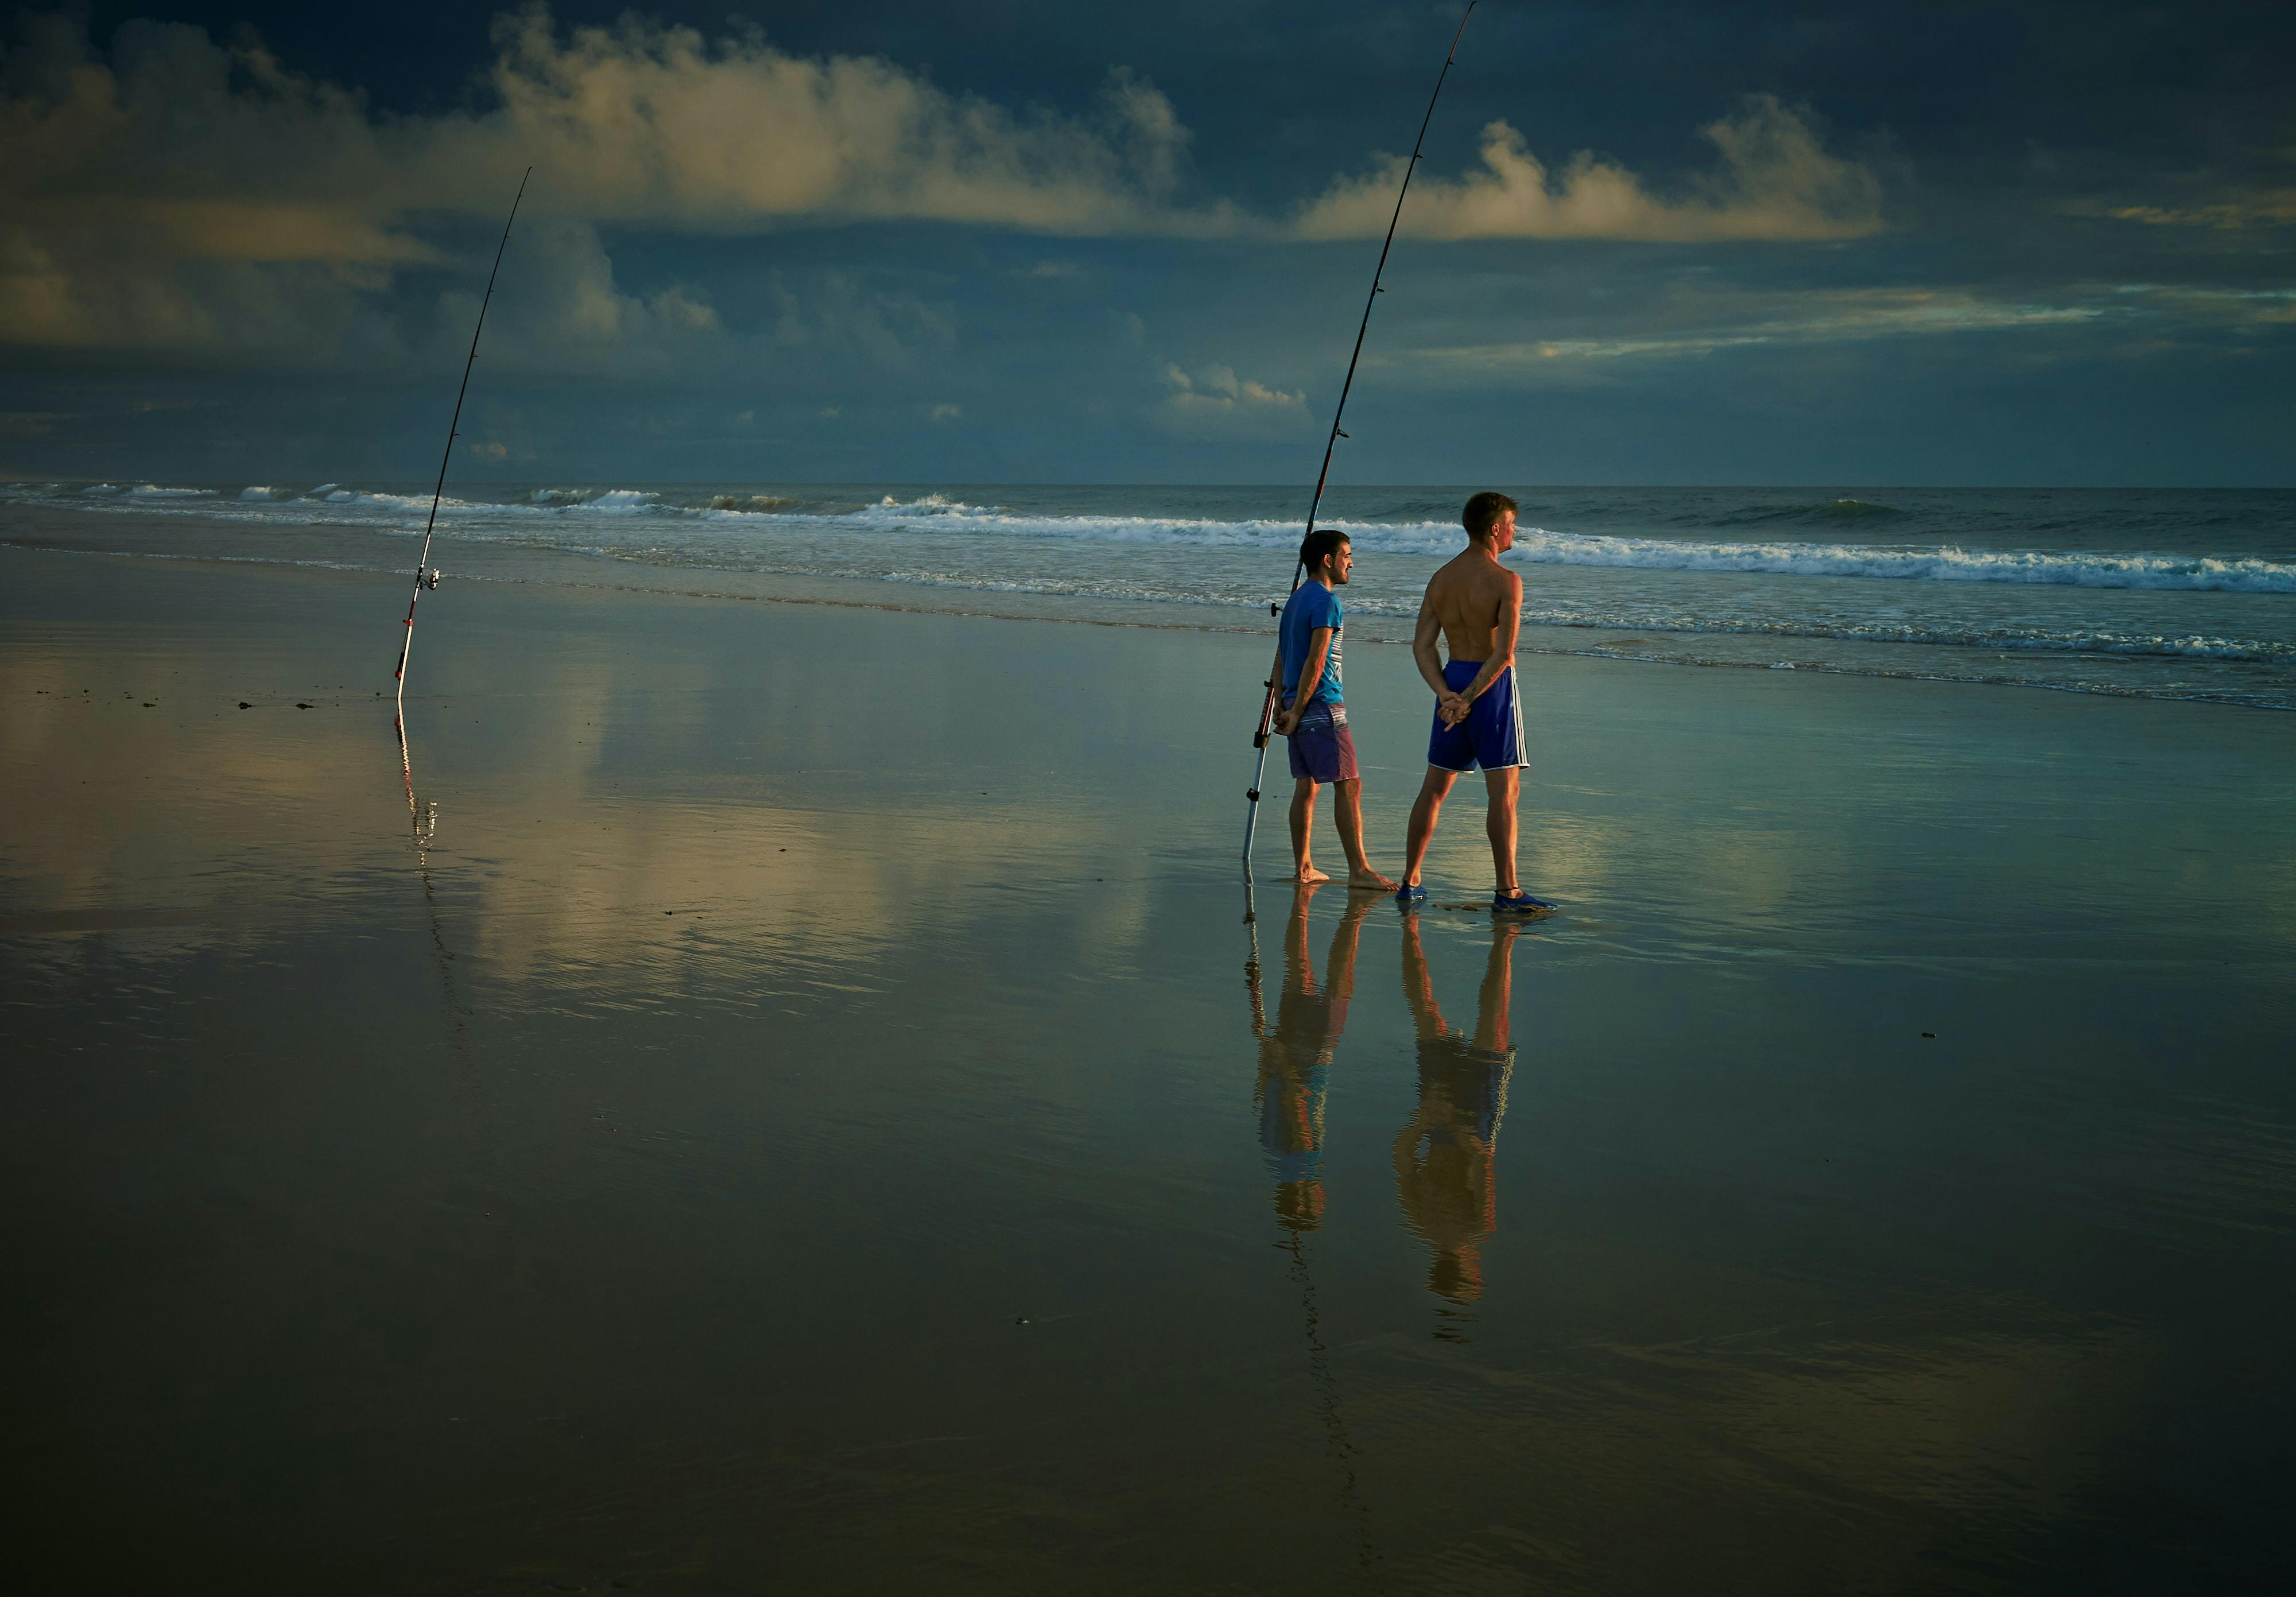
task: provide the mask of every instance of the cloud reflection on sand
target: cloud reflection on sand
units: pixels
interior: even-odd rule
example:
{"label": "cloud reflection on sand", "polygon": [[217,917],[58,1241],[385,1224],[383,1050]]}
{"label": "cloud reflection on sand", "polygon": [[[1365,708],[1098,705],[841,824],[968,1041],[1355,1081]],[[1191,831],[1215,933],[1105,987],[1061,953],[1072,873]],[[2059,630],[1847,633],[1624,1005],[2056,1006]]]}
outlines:
{"label": "cloud reflection on sand", "polygon": [[[687,986],[697,966],[747,962],[769,953],[785,977],[805,987],[834,987],[911,935],[900,921],[922,900],[946,897],[953,872],[975,880],[1014,863],[1073,879],[1107,871],[1091,827],[1009,802],[914,809],[899,820],[841,802],[842,782],[693,768],[660,770],[645,784],[606,758],[605,747],[648,713],[609,670],[575,663],[558,676],[562,692],[516,702],[410,700],[407,733],[425,800],[441,811],[427,852],[463,930],[463,941],[502,980],[578,987],[614,970],[614,985]],[[306,713],[279,697],[242,713],[214,665],[191,654],[155,669],[171,684],[155,712],[118,685],[156,668],[97,656],[0,656],[0,696],[29,708],[0,720],[0,804],[26,822],[1,844],[20,903],[93,908],[163,905],[180,921],[170,938],[224,935],[222,928],[288,925],[348,907],[393,861],[381,840],[404,830],[402,784],[386,704],[336,692]],[[1123,969],[1144,930],[1143,908],[1127,900],[1100,914],[1078,953],[1101,970]],[[660,700],[703,690],[664,661]],[[464,738],[488,745],[488,770],[472,774]],[[62,768],[83,772],[63,790],[51,778]]]}

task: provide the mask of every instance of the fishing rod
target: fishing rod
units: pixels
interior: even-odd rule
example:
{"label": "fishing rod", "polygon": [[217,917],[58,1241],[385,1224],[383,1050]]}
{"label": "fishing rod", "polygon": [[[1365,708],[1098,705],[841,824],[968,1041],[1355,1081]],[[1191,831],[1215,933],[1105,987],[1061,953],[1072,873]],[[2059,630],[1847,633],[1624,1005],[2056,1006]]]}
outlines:
{"label": "fishing rod", "polygon": [[486,314],[516,212],[533,168],[529,166],[523,175],[503,233],[479,315],[452,417],[414,577],[413,594],[404,624],[406,630],[395,674],[397,687],[395,721],[403,729],[403,703],[406,670],[411,649],[415,608],[425,586],[436,590],[441,573],[428,567],[428,557],[443,490],[443,480],[448,465]]}
{"label": "fishing rod", "polygon": [[[1469,1],[1431,98],[1398,195],[1334,415],[1303,537],[1303,556],[1292,574],[1290,592],[1296,592],[1304,577],[1304,544],[1307,534],[1313,534],[1337,440],[1346,436],[1341,425],[1376,297],[1382,292],[1382,279],[1411,177],[1422,157],[1424,137],[1475,0]],[[1250,874],[1252,848],[1268,744],[1281,692],[1282,655],[1280,642],[1268,680],[1253,741],[1258,756],[1255,775],[1247,792],[1249,807],[1242,863],[1248,880]],[[1271,602],[1271,614],[1280,614],[1281,607]]]}

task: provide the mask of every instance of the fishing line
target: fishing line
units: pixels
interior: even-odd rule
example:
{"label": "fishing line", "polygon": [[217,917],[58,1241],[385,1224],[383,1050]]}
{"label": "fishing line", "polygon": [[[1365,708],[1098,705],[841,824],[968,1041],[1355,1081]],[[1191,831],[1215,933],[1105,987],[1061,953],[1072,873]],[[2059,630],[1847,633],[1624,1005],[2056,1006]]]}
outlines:
{"label": "fishing line", "polygon": [[441,574],[427,563],[443,489],[443,480],[448,465],[486,314],[517,209],[533,168],[529,166],[522,176],[503,233],[477,321],[452,417],[414,577],[413,592],[404,624],[406,630],[395,673],[397,684],[395,722],[403,730],[403,704],[406,671],[411,649],[415,608],[425,587],[436,589]]}
{"label": "fishing line", "polygon": [[[1400,186],[1340,397],[1303,537],[1313,533],[1338,439],[1347,437],[1341,425],[1377,295],[1384,291],[1381,282],[1411,178],[1422,157],[1424,137],[1475,0],[1470,0],[1435,86]],[[1268,743],[1281,692],[1282,656],[1280,642],[1268,680],[1253,741],[1259,757],[1254,777],[1246,795],[1250,804],[1242,863],[1248,880],[1250,874],[1252,848]],[[1304,559],[1295,565],[1289,591],[1295,592],[1305,576]],[[1281,614],[1281,606],[1270,603],[1271,614]]]}

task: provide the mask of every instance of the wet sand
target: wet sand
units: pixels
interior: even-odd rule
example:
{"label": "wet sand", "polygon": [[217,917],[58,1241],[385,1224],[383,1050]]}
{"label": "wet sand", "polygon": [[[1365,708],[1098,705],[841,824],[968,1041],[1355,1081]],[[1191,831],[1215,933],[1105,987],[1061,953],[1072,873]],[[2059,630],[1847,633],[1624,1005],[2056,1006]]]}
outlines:
{"label": "wet sand", "polygon": [[[0,550],[0,1000],[6,1007],[6,1355],[18,1552],[61,1591],[175,1582],[348,1592],[1029,1590],[2125,1591],[2265,1589],[2280,1571],[2296,1208],[2294,717],[1850,677],[1541,659],[1529,680],[1524,881],[1565,911],[1530,928],[1260,882],[1250,908],[1235,869],[1260,641],[1183,632],[471,584],[425,597],[409,701],[412,804],[384,699],[403,588],[365,577]],[[1365,646],[1348,660],[1376,860],[1396,866],[1426,713],[1406,655]],[[1488,891],[1479,794],[1462,788],[1431,863],[1438,906]],[[1283,815],[1261,829],[1262,878],[1283,868]]]}

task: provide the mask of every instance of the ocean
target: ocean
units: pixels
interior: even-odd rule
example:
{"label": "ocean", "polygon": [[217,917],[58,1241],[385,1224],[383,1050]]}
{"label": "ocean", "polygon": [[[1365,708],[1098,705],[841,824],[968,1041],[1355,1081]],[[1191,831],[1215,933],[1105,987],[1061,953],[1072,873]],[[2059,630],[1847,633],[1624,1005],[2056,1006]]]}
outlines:
{"label": "ocean", "polygon": [[[2296,489],[1578,488],[1521,490],[1518,543],[1506,561],[1525,577],[1525,652],[1590,654],[1717,667],[1816,670],[2296,709]],[[1227,632],[1272,629],[1266,605],[1285,594],[1307,506],[1301,487],[603,482],[459,486],[441,506],[431,561],[451,579],[821,599],[965,613],[1015,614]],[[176,482],[120,480],[0,485],[0,540],[114,556],[274,562],[406,575],[430,506],[425,484]],[[1335,487],[1320,519],[1353,535],[1357,580],[1345,594],[1352,641],[1407,641],[1424,577],[1463,544],[1456,512],[1474,486]]]}

